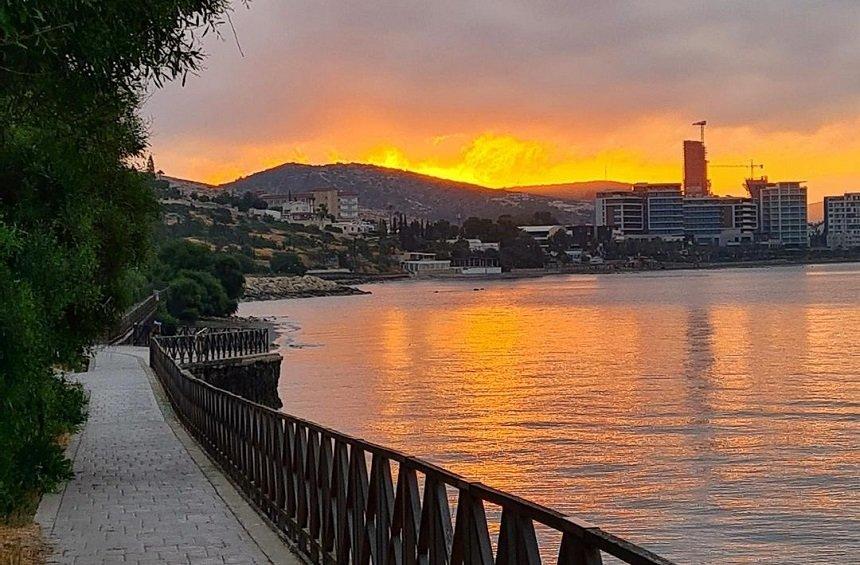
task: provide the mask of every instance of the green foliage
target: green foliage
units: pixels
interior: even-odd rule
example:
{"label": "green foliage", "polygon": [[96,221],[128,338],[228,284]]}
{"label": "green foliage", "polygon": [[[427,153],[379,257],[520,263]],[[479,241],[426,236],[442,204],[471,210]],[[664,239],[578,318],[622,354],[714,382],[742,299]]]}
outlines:
{"label": "green foliage", "polygon": [[212,269],[215,275],[222,285],[228,297],[232,299],[237,299],[241,295],[244,285],[244,273],[247,266],[243,267],[243,263],[235,256],[220,253],[215,256]]}
{"label": "green foliage", "polygon": [[543,266],[544,262],[544,253],[537,241],[530,235],[524,232],[520,232],[514,238],[502,241],[500,247],[500,260],[503,270],[509,270],[513,268],[539,268]]}
{"label": "green foliage", "polygon": [[194,34],[216,27],[228,4],[227,0],[152,0],[147,2],[87,0],[6,0],[0,4],[0,404],[0,518],[9,516],[40,491],[52,488],[71,471],[55,441],[57,434],[73,430],[83,419],[83,394],[57,376],[58,370],[80,368],[91,345],[132,301],[141,284],[139,272],[149,257],[151,226],[157,212],[151,187],[152,176],[133,166],[143,162],[146,141],[145,128],[136,111],[147,87],[198,69],[202,58]]}
{"label": "green foliage", "polygon": [[166,313],[181,322],[193,322],[204,316],[228,316],[234,313],[237,307],[237,300],[244,288],[244,276],[242,264],[237,257],[218,252],[211,251],[207,246],[182,240],[176,240],[163,245],[159,251],[154,269],[156,279],[162,287],[167,286]]}
{"label": "green foliage", "polygon": [[297,254],[290,252],[280,252],[274,253],[270,261],[271,272],[281,274],[302,275],[306,272],[306,268]]}
{"label": "green foliage", "polygon": [[189,277],[180,276],[172,280],[166,291],[166,297],[165,301],[166,307],[171,317],[182,322],[195,322],[203,313],[203,306],[206,290],[195,280]]}

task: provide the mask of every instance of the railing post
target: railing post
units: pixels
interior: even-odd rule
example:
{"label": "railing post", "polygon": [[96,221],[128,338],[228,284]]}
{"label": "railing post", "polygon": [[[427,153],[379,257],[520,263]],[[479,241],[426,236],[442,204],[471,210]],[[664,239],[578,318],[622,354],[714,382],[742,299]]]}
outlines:
{"label": "railing post", "polygon": [[[182,366],[187,363],[256,354],[269,349],[268,329],[209,331],[180,329],[176,336],[156,336],[149,342],[150,364],[182,423],[216,461],[233,477],[247,496],[314,563],[352,565],[534,565],[541,563],[535,521],[562,534],[556,565],[602,565],[602,551],[631,564],[666,565],[671,562],[589,525],[530,502],[465,479],[421,461],[276,412],[200,381]],[[495,561],[484,503],[502,508]],[[453,532],[448,493],[452,487],[458,490],[457,514]],[[396,485],[391,477],[391,461],[398,463]],[[419,473],[424,479],[423,499],[419,489]],[[366,454],[372,454],[369,478]]]}
{"label": "railing post", "polygon": [[565,533],[562,538],[557,561],[558,565],[602,565],[602,559],[599,549],[585,545],[581,539],[576,538],[573,534]]}

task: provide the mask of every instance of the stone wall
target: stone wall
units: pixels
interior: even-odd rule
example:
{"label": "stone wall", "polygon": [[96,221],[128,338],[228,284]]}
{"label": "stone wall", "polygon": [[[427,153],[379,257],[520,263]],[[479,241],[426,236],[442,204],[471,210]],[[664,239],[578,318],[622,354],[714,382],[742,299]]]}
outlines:
{"label": "stone wall", "polygon": [[234,359],[228,359],[190,364],[186,368],[193,374],[204,381],[224,390],[229,391],[251,401],[276,409],[282,406],[278,393],[277,387],[280,374],[281,355],[274,353],[266,353]]}

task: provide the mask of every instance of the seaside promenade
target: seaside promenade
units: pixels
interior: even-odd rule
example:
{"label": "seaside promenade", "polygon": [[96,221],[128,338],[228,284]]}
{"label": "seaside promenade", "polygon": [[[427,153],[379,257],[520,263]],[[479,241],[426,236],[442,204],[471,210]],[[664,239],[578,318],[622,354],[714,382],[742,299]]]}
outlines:
{"label": "seaside promenade", "polygon": [[216,468],[181,427],[147,365],[148,348],[110,347],[99,351],[89,371],[71,376],[84,385],[90,396],[89,420],[68,448],[76,476],[57,493],[44,496],[36,517],[52,550],[48,563],[90,564],[113,563],[237,563],[246,564],[275,563],[292,565],[301,563]]}

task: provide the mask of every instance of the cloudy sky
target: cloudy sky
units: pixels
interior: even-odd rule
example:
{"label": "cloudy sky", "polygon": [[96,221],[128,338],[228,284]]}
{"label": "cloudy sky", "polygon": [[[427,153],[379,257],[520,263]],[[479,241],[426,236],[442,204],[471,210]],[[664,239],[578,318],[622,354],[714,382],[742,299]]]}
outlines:
{"label": "cloudy sky", "polygon": [[[496,187],[609,178],[626,181],[681,181],[681,140],[699,136],[693,121],[708,119],[706,138],[711,164],[736,165],[755,159],[773,180],[807,180],[814,200],[825,194],[860,189],[860,2],[855,0],[802,2],[789,0],[748,2],[471,0],[404,1],[253,0],[247,8],[238,3],[232,16],[244,57],[227,27],[222,38],[208,37],[203,43],[208,56],[205,71],[182,86],[175,83],[151,95],[142,112],[149,119],[156,165],[171,175],[219,183],[288,161],[315,163],[357,161],[393,166]],[[738,193],[744,168],[712,168],[713,186],[718,193]]]}

